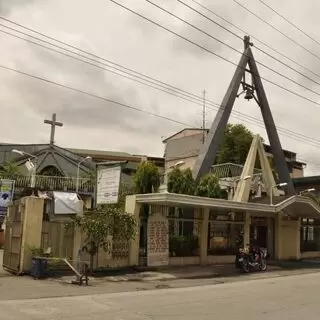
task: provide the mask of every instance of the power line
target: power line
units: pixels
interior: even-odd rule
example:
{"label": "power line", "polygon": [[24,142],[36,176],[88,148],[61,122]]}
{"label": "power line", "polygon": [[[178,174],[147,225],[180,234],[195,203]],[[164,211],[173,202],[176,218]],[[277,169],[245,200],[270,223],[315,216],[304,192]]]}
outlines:
{"label": "power line", "polygon": [[[155,86],[151,85],[148,84],[135,79],[110,70],[94,64],[90,62],[77,58],[65,53],[43,45],[27,39],[20,37],[8,32],[1,30],[0,31],[3,33],[26,41],[33,44],[49,50],[85,63],[90,65],[123,77],[155,89],[161,91],[179,98],[190,102],[199,105],[203,105],[200,102],[203,98],[195,96],[197,99],[193,98],[193,100],[189,99],[182,95],[182,93],[178,95],[172,92],[164,90]],[[236,115],[233,115],[233,117],[234,117],[245,122],[252,124],[252,121],[255,125],[255,123],[257,120],[256,118],[252,117],[249,116],[237,111],[235,111]],[[213,102],[210,102],[210,100],[207,100],[207,103],[214,107],[208,107],[209,109],[214,110],[218,110],[218,104]],[[237,113],[243,116],[237,116]],[[243,119],[242,117],[246,118]]]}
{"label": "power line", "polygon": [[[224,17],[218,14],[211,9],[203,5],[197,1],[195,0],[189,0],[198,5],[202,8],[214,15],[220,19],[226,22],[233,27],[244,34],[248,34],[249,35],[257,42],[261,44],[274,52],[278,54],[282,57],[288,60],[298,66],[309,72],[314,75],[320,78],[320,74],[315,72],[309,68],[305,66],[281,52],[277,49],[273,48],[272,46],[258,38],[252,35],[252,33],[245,30],[236,25],[235,24]],[[265,51],[264,51],[255,45],[254,47],[262,52],[266,54]],[[273,58],[278,59],[272,56],[270,56]]]}
{"label": "power line", "polygon": [[[25,72],[6,66],[0,64],[0,68],[31,78],[44,82],[48,84],[52,85],[75,92],[106,102],[115,104],[127,109],[135,111],[146,114],[181,125],[189,127],[194,128],[194,126],[190,124],[176,120],[166,116],[164,116],[141,109],[137,107],[133,106],[117,101],[106,98],[89,92],[60,83],[43,77],[38,76]],[[301,160],[308,163],[313,164],[311,161]],[[317,163],[313,165],[318,165]]]}
{"label": "power line", "polygon": [[[19,26],[27,30],[33,30],[31,31],[47,38],[63,44],[79,51],[98,58],[102,60],[107,61],[120,67],[131,72],[127,72],[96,60],[92,59],[73,51],[54,44],[50,42],[31,35],[10,27],[0,24],[0,26],[4,27],[34,39],[58,48],[73,54],[89,60],[112,68],[118,71],[122,72],[131,76],[161,87],[169,91],[165,91],[153,86],[116,72],[110,70],[81,59],[75,57],[65,53],[24,38],[18,36],[9,32],[0,29],[0,32],[11,36],[28,42],[32,44],[46,49],[68,57],[77,60],[104,70],[123,77],[134,81],[152,88],[159,90],[190,102],[195,102],[192,99],[196,100],[198,102],[202,102],[203,98],[187,91],[172,85],[131,69],[124,67],[120,64],[115,63],[111,61],[88,52],[52,37],[50,37],[33,29],[29,28],[5,18],[0,17],[0,19],[3,19]],[[219,104],[210,100],[207,100],[208,103],[214,106],[219,106]],[[176,90],[175,94],[170,92]],[[141,75],[141,77],[134,75],[136,74]],[[154,80],[151,83],[148,79]],[[185,97],[190,98],[190,99],[186,99]],[[196,104],[201,105],[200,103]],[[182,95],[183,97],[179,96]]]}
{"label": "power line", "polygon": [[[165,9],[155,4],[149,0],[144,0],[151,4],[180,20],[199,31],[205,34],[211,38],[221,43],[236,52],[242,54],[242,52],[238,50],[208,33],[203,30],[200,29],[183,19],[177,16]],[[281,73],[275,70],[263,63],[257,60],[255,60],[257,64],[258,64],[270,71],[295,84],[300,86],[306,90],[307,90],[315,94],[320,96],[320,93],[315,91],[312,89],[303,85],[289,77],[284,75]],[[267,53],[260,49],[259,50],[264,52],[267,56],[268,55],[292,70],[298,73],[302,76],[313,82],[318,85],[320,85],[320,83],[307,76],[301,72],[284,63],[280,60]],[[203,14],[197,10],[180,0],[176,0],[179,2],[184,5],[191,10],[195,12],[205,18],[214,23],[216,23],[214,20]]]}
{"label": "power line", "polygon": [[[147,84],[143,82],[131,78],[102,67],[74,57],[70,55],[42,45],[29,40],[12,34],[2,30],[0,30],[2,32],[18,38],[47,49],[77,60],[91,65],[124,77],[137,82],[180,98],[196,104],[201,105],[198,101],[204,98],[197,96],[179,88],[175,87],[179,90],[188,94],[195,97],[197,101],[190,100],[175,94]],[[302,134],[297,133],[282,127],[278,127],[278,130],[291,139],[303,141],[308,140],[312,142],[312,146],[315,142],[317,147],[320,141]],[[242,113],[234,110],[235,115],[233,117],[248,123],[264,128],[263,122],[256,118]],[[49,42],[22,32],[12,28],[8,28],[13,30],[35,39],[57,47],[56,45]],[[219,104],[207,100],[207,103],[215,107],[207,107],[213,110],[219,109],[215,106],[219,106]],[[38,32],[32,29],[25,27],[25,29],[29,29],[48,38],[53,39],[57,42],[63,42],[56,39],[45,35]],[[66,51],[76,55],[77,53],[70,50]],[[67,50],[64,47],[58,46],[59,49]],[[65,41],[64,45],[70,46]],[[166,82],[160,82],[169,86]],[[80,51],[85,52],[84,50],[78,48]],[[145,77],[153,79],[152,77],[147,76]],[[100,61],[90,60],[100,63]],[[16,23],[17,25],[22,26],[22,25]],[[87,58],[87,57],[81,55],[82,57]],[[131,77],[135,75],[130,74]],[[237,114],[242,116],[237,116]],[[1,25],[5,27],[7,26]],[[146,81],[145,79],[142,80]]]}
{"label": "power line", "polygon": [[[156,22],[151,19],[146,17],[139,13],[121,4],[114,0],[108,0],[128,11],[155,25],[169,32],[191,44],[227,62],[237,67],[238,67],[238,64],[224,57],[205,47],[187,38],[168,28]],[[261,79],[285,91],[303,99],[310,102],[311,103],[320,106],[320,104],[316,101],[295,92],[281,85],[276,83],[273,81],[260,76],[260,80]]]}
{"label": "power line", "polygon": [[[199,31],[200,31],[211,37],[212,37],[211,35],[200,29],[194,26],[188,22],[173,14],[172,13],[149,0],[144,0],[151,4],[174,17],[186,23],[191,26],[192,26]],[[128,8],[120,4],[113,0],[109,0],[114,3],[115,3],[137,15],[161,27],[168,31],[168,30],[172,33],[176,34],[177,33],[173,32],[165,27],[162,26],[155,22]],[[183,3],[183,1],[179,0],[177,0],[178,2]],[[295,81],[286,77],[288,79],[296,83]],[[219,40],[217,40],[221,43],[226,44]],[[192,9],[194,8],[189,7]],[[215,40],[216,38],[213,37]],[[228,47],[230,46],[228,45],[227,45]],[[266,66],[265,66],[265,67],[269,68]]]}
{"label": "power line", "polygon": [[[18,26],[23,29],[27,30],[39,35],[56,42],[64,45],[68,47],[103,61],[121,68],[129,72],[132,72],[138,75],[159,83],[169,87],[174,90],[177,90],[197,98],[201,100],[201,97],[186,91],[182,89],[164,82],[155,78],[149,76],[145,74],[126,67],[121,64],[117,63],[88,51],[84,50],[83,49],[69,44],[56,38],[49,36],[34,29],[25,26],[7,18],[0,16],[0,20],[1,19],[14,25]],[[26,35],[33,38],[43,42],[48,43],[53,46],[57,46],[56,45],[38,38],[31,36],[33,35],[25,34]],[[76,52],[63,48],[63,49],[73,53],[78,54]],[[12,30],[16,30],[7,26],[1,25]],[[16,31],[21,33],[21,31]],[[101,61],[98,62],[101,63]],[[58,47],[61,48],[63,47]]]}
{"label": "power line", "polygon": [[8,66],[0,65],[0,68],[10,71],[32,78],[45,82],[49,84],[57,86],[66,89],[91,97],[120,106],[124,108],[129,109],[152,116],[185,126],[193,127],[195,127],[191,125],[174,119],[144,110],[137,107],[114,100],[109,99],[83,90],[66,85],[60,83],[55,81],[51,80],[25,72],[9,67]]}
{"label": "power line", "polygon": [[273,25],[248,8],[243,4],[237,1],[238,0],[233,0],[233,1],[245,10],[258,19],[269,26],[276,31],[289,40],[302,49],[317,59],[320,60],[320,58],[318,55],[306,48],[298,42],[289,36]]}
{"label": "power line", "polygon": [[[314,83],[320,86],[320,82],[317,81],[313,79],[296,69],[286,63],[275,57],[269,53],[258,47],[254,46],[257,50],[263,53],[269,57],[273,59],[284,66],[297,73],[301,76]],[[311,89],[307,87],[297,83],[298,82],[294,80],[269,67],[263,63],[262,63],[257,60],[256,59],[256,63],[290,81],[301,86],[309,91]],[[204,18],[215,24],[217,23],[212,19],[211,18],[192,7],[180,0],[176,0],[188,8]],[[231,47],[231,49],[235,50],[234,48],[225,43],[222,43],[225,45],[229,47]],[[238,50],[235,51],[239,53],[243,53]],[[197,28],[197,30],[203,32],[203,31]],[[151,3],[150,1],[146,0],[147,2]],[[315,93],[312,89],[311,92]],[[209,35],[211,38],[213,37]],[[172,15],[174,14],[169,13]]]}
{"label": "power line", "polygon": [[257,0],[272,11],[277,15],[280,17],[292,26],[297,30],[301,32],[303,34],[308,38],[317,44],[320,45],[320,42],[314,38],[312,37],[307,33],[299,27],[294,23],[290,21],[290,20],[273,8],[268,4],[265,1],[261,0]]}
{"label": "power line", "polygon": [[[134,81],[147,86],[161,91],[193,103],[199,105],[203,105],[197,100],[191,100],[182,96],[173,93],[145,83],[135,79],[131,78],[110,70],[94,64],[74,57],[70,55],[48,47],[21,37],[15,35],[2,30],[0,32],[4,33],[9,35],[26,41],[36,45],[52,51],[85,63],[91,65],[107,71]],[[264,128],[263,122],[256,118],[245,114],[238,111],[234,111],[233,117],[242,121]],[[316,139],[311,138],[300,133],[297,133],[282,127],[278,127],[279,131],[285,135],[292,139],[294,135],[299,140],[305,142],[305,139],[315,141]],[[207,100],[207,104],[209,104],[214,107],[206,107],[212,110],[218,110],[219,104]],[[200,97],[194,96],[199,99],[204,99]],[[319,139],[316,143],[320,142]],[[40,40],[42,39],[36,38]]]}
{"label": "power line", "polygon": [[[37,40],[43,42],[52,46],[73,54],[80,57],[106,66],[121,72],[127,75],[133,76],[138,79],[149,82],[149,83],[154,84],[162,88],[166,89],[170,91],[174,91],[173,87],[167,84],[163,85],[152,81],[146,80],[145,78],[138,76],[126,71],[110,65],[101,62],[96,60],[77,53],[71,50],[61,47],[39,38],[33,36],[10,27],[0,24],[0,26],[4,27],[19,33]],[[142,82],[135,79],[130,78],[124,75],[103,67],[73,56],[44,45],[16,35],[6,31],[0,29],[0,32],[11,36],[28,42],[32,44],[46,49],[65,56],[104,70],[121,76],[126,78],[148,86],[154,88],[156,88],[152,86]],[[187,92],[188,97],[191,98],[196,97],[200,102],[202,98],[197,96]],[[176,88],[176,91],[180,91],[183,92],[183,90]],[[184,92],[183,95],[187,95]],[[179,92],[176,93],[180,94]]]}

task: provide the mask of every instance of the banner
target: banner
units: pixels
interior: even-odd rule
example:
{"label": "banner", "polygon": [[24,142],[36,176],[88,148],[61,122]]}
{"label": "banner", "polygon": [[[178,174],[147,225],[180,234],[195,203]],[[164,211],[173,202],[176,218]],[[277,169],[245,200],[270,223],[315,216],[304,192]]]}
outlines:
{"label": "banner", "polygon": [[121,175],[121,166],[111,167],[101,167],[97,169],[97,181],[96,204],[110,204],[117,203],[118,201],[120,183]]}
{"label": "banner", "polygon": [[15,180],[1,179],[0,182],[0,225],[1,225],[7,212],[7,208],[8,206],[12,201],[13,200],[14,188]]}
{"label": "banner", "polygon": [[77,193],[63,192],[59,192],[55,191],[53,192],[54,202],[54,214],[60,214],[65,215],[83,213],[83,204],[82,200],[79,199]]}

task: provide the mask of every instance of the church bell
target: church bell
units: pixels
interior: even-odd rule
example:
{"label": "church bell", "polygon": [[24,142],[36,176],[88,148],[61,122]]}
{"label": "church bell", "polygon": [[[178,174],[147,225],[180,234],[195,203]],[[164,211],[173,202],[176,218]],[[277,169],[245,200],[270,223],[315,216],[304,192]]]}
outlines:
{"label": "church bell", "polygon": [[250,100],[253,98],[253,91],[251,89],[247,88],[246,91],[244,98],[249,101]]}

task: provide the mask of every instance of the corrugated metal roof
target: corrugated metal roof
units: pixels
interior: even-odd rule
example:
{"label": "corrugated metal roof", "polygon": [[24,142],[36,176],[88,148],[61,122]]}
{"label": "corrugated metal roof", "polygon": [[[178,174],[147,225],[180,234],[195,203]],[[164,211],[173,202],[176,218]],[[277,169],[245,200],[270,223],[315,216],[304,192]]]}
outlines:
{"label": "corrugated metal roof", "polygon": [[120,157],[124,157],[141,158],[140,156],[136,156],[126,152],[109,151],[99,150],[84,149],[70,148],[65,148],[68,150],[76,154],[86,155],[97,156],[107,156]]}

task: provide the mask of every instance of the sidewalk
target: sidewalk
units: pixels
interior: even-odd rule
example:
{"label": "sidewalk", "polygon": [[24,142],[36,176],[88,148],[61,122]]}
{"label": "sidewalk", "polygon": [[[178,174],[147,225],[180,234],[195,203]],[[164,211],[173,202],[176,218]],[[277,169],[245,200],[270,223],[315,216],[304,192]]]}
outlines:
{"label": "sidewalk", "polygon": [[[89,278],[89,283],[94,284],[109,282],[119,283],[122,282],[148,282],[161,281],[186,280],[209,279],[233,277],[238,277],[243,275],[240,270],[236,269],[233,264],[229,264],[225,265],[195,266],[167,267],[152,269],[155,271],[134,271],[127,273],[119,273],[116,275],[108,275]],[[51,280],[70,284],[73,279],[71,275],[58,278],[52,278]],[[281,267],[275,266],[270,266],[268,269],[268,273],[281,270]]]}

